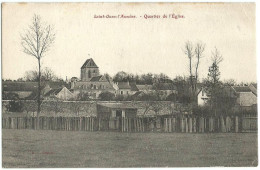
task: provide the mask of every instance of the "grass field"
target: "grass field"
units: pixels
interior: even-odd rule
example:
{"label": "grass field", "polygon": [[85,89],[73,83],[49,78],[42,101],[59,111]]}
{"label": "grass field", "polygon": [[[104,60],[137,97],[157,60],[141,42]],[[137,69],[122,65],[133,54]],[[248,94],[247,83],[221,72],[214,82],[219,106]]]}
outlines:
{"label": "grass field", "polygon": [[127,133],[105,132],[79,132],[57,131],[12,130],[3,129],[2,132],[2,166],[6,168],[9,167],[98,167],[177,167],[208,166],[257,166],[258,162],[257,157],[257,133],[223,134],[192,134],[170,133]]}

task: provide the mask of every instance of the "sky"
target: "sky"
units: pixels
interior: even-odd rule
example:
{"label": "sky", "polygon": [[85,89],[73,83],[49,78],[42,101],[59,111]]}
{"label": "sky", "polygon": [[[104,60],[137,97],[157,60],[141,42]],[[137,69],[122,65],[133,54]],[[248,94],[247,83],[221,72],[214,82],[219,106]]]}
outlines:
{"label": "sky", "polygon": [[[43,67],[50,67],[56,74],[62,78],[80,77],[80,68],[88,58],[92,58],[99,67],[101,73],[108,73],[112,76],[119,71],[123,71],[135,74],[152,73],[163,73],[173,78],[177,76],[188,76],[188,60],[183,50],[186,41],[194,43],[200,42],[205,44],[205,51],[199,67],[199,78],[203,78],[207,77],[208,69],[211,64],[212,51],[217,48],[222,55],[224,60],[220,63],[221,80],[233,79],[239,82],[249,82],[256,81],[256,52],[255,7],[255,3],[130,3],[18,3],[6,3],[2,5],[2,79],[16,79],[24,76],[25,71],[37,69],[37,60],[33,57],[23,53],[20,37],[32,22],[32,18],[34,14],[40,15],[43,21],[47,24],[54,25],[56,36],[55,42],[50,50],[42,60]],[[106,15],[112,16],[131,15],[137,18],[106,18]],[[178,19],[169,18],[169,14],[184,16]],[[95,18],[95,16],[104,15],[105,18]],[[161,16],[155,19],[153,15]],[[163,18],[164,14],[168,18]],[[145,16],[153,17],[153,18],[147,18]]]}

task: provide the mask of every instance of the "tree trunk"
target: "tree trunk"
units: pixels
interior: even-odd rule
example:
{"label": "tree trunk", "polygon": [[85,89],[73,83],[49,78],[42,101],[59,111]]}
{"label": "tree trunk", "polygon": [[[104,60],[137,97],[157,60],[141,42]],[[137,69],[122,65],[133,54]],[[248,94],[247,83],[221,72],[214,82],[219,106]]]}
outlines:
{"label": "tree trunk", "polygon": [[38,58],[38,67],[39,71],[38,84],[38,89],[37,104],[38,107],[37,108],[37,128],[35,129],[39,129],[39,117],[41,110],[41,71],[40,58]]}

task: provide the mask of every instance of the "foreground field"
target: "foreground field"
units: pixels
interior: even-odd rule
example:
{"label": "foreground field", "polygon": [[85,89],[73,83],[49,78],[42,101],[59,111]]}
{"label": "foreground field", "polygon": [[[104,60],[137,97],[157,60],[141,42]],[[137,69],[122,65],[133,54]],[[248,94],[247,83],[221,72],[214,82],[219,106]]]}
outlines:
{"label": "foreground field", "polygon": [[55,167],[173,167],[212,166],[257,166],[257,133],[223,134],[192,134],[170,133],[127,133],[105,132],[82,132],[60,131],[45,131],[23,130],[8,130],[2,130],[2,167]]}

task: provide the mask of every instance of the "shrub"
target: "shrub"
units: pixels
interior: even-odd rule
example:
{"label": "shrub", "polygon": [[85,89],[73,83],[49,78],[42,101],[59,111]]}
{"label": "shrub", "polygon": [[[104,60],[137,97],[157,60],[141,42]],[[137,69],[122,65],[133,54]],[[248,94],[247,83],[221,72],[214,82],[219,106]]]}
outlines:
{"label": "shrub", "polygon": [[101,101],[107,101],[114,100],[115,96],[113,93],[105,91],[106,92],[101,92],[99,95],[99,97]]}

